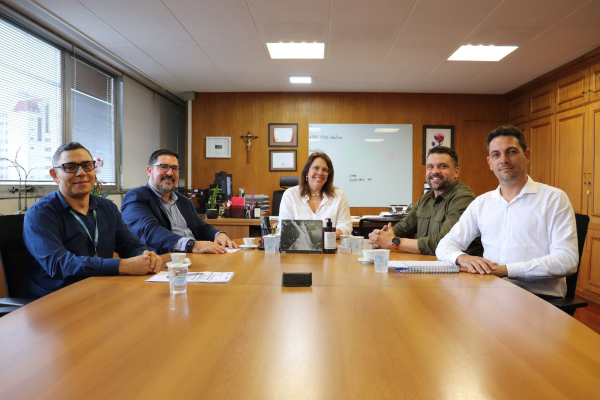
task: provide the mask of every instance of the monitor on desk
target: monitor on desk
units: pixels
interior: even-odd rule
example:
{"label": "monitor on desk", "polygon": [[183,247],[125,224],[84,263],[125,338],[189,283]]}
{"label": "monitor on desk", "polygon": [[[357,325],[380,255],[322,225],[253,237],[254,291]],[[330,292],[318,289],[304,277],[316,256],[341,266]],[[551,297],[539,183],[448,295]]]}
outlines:
{"label": "monitor on desk", "polygon": [[233,195],[232,175],[228,174],[224,171],[219,172],[215,174],[215,178],[214,183],[211,188],[218,185],[221,189],[221,200],[229,200]]}

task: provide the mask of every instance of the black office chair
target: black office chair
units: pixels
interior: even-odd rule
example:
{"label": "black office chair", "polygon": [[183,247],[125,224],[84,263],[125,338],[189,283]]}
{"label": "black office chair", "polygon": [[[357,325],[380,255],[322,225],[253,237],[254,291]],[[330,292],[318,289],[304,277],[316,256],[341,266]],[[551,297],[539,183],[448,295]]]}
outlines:
{"label": "black office chair", "polygon": [[8,297],[4,298],[0,298],[0,316],[4,315],[35,300],[27,298],[24,287],[24,283],[27,278],[25,267],[27,250],[22,236],[23,230],[24,214],[18,215],[12,215],[0,216],[0,259],[0,263],[2,267],[6,292]]}
{"label": "black office chair", "polygon": [[587,230],[590,220],[589,216],[580,214],[575,214],[577,235],[578,239],[579,262],[576,273],[566,277],[567,285],[567,292],[565,298],[546,300],[550,303],[572,316],[573,316],[577,308],[587,307],[588,303],[581,300],[574,299],[574,297],[576,290],[579,269],[584,248],[585,239],[587,234]]}
{"label": "black office chair", "polygon": [[359,222],[359,227],[354,230],[353,234],[359,236],[363,236],[364,238],[368,238],[368,235],[376,229],[380,229],[389,223],[392,223],[392,227],[403,218],[361,218]]}
{"label": "black office chair", "polygon": [[295,186],[299,184],[299,178],[296,176],[284,176],[280,178],[280,187],[284,190],[277,190],[273,192],[273,203],[271,216],[279,216],[280,205],[283,194],[287,188]]}

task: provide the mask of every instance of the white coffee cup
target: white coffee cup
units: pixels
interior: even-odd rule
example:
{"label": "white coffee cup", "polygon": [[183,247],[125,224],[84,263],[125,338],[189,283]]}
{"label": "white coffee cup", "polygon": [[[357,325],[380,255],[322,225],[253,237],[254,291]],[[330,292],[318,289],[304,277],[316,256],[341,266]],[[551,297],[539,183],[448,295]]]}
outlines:
{"label": "white coffee cup", "polygon": [[246,246],[253,246],[254,244],[255,238],[253,237],[251,238],[243,238],[245,247]]}

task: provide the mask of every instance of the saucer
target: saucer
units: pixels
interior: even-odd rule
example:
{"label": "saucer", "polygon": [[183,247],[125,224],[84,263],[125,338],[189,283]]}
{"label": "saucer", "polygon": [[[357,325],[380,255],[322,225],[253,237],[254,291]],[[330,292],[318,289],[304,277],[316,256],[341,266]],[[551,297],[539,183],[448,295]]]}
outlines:
{"label": "saucer", "polygon": [[373,264],[374,262],[374,260],[372,260],[365,258],[358,258],[358,261],[362,262],[360,263],[369,264]]}
{"label": "saucer", "polygon": [[260,245],[252,245],[250,246],[242,245],[237,246],[241,249],[246,250],[250,250],[255,249]]}

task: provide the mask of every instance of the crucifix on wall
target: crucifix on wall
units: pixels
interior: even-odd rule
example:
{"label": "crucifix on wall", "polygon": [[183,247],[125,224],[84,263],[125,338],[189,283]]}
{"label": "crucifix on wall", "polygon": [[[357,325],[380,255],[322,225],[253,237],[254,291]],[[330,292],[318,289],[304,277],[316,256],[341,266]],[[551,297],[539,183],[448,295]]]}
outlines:
{"label": "crucifix on wall", "polygon": [[245,136],[241,136],[239,137],[245,140],[246,140],[247,158],[247,163],[249,163],[249,153],[251,144],[251,140],[256,139],[259,137],[257,136],[252,136],[249,131]]}

